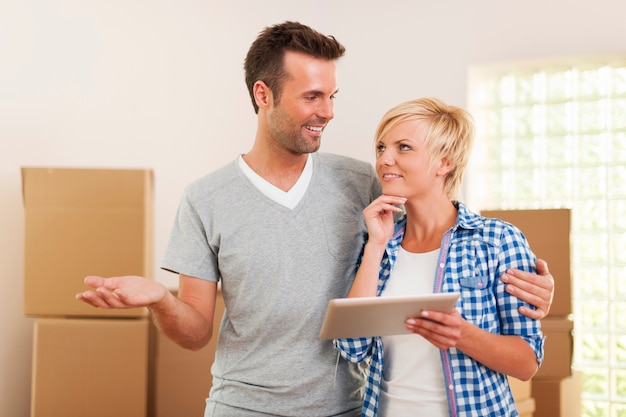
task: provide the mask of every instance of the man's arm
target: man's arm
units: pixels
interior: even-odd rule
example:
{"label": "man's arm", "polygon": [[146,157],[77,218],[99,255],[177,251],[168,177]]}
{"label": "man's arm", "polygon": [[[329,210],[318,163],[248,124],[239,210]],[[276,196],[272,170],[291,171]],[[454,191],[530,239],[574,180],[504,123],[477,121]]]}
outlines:
{"label": "man's arm", "polygon": [[528,317],[536,319],[541,319],[547,316],[551,306],[554,293],[554,279],[548,270],[548,266],[546,261],[538,259],[536,264],[537,274],[514,269],[510,269],[500,279],[507,284],[506,289],[507,292],[536,307],[535,311],[526,307],[520,307],[519,312]]}
{"label": "man's arm", "polygon": [[122,309],[142,307],[146,307],[151,311],[153,320],[159,329],[169,338],[182,347],[192,350],[199,350],[208,343],[212,335],[213,318],[217,288],[217,283],[196,278],[180,275],[178,298],[171,293],[166,287],[156,281],[136,276],[130,276],[106,278],[91,276],[85,278],[85,283],[94,289],[76,295],[77,299],[98,308],[111,309]]}

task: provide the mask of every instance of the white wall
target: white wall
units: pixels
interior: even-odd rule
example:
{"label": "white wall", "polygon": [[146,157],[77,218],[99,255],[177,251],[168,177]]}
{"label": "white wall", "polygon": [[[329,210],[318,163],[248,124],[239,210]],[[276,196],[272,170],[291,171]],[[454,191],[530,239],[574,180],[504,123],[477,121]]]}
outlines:
{"label": "white wall", "polygon": [[[623,26],[626,4],[619,0],[580,1],[576,0],[405,0],[319,0],[254,2],[246,0],[0,0],[0,261],[3,266],[3,290],[0,295],[0,416],[20,417],[29,415],[32,321],[22,315],[23,221],[19,168],[25,166],[131,167],[154,168],[156,184],[156,226],[155,261],[161,257],[182,189],[189,181],[226,163],[251,146],[256,122],[243,80],[242,62],[249,44],[263,27],[286,20],[298,20],[337,37],[348,49],[339,67],[340,90],[336,104],[336,117],[326,132],[322,149],[372,161],[371,134],[385,109],[409,98],[433,95],[458,105],[465,105],[467,66],[498,61],[626,51],[626,35]],[[176,278],[159,270],[156,279],[175,287]]]}

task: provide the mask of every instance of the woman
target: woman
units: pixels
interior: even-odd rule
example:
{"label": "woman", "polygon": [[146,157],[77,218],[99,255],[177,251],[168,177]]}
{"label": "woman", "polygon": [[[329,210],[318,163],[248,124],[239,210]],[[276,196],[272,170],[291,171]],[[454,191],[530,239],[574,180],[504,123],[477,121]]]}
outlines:
{"label": "woman", "polygon": [[[485,218],[471,212],[463,203],[456,201],[473,142],[474,129],[470,114],[462,109],[448,105],[436,99],[424,98],[403,103],[388,111],[378,126],[376,134],[376,168],[384,193],[363,211],[370,238],[364,247],[358,272],[348,297],[388,296],[440,292],[461,292],[461,297],[454,312],[423,311],[420,317],[409,318],[404,325],[411,334],[368,338],[336,340],[336,345],[344,359],[354,362],[370,360],[362,416],[507,416],[518,416],[506,374],[526,381],[535,374],[543,358],[543,338],[539,321],[525,317],[517,311],[523,302],[506,292],[499,278],[509,267],[534,272],[535,257],[522,233],[514,226],[501,220]],[[400,205],[404,205],[405,214],[394,225],[394,213],[401,213]]]}

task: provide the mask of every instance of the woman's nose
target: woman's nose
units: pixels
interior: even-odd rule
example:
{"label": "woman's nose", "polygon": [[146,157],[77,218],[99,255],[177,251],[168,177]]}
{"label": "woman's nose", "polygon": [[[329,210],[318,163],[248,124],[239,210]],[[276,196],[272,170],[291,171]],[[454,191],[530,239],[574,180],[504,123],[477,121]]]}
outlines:
{"label": "woman's nose", "polygon": [[391,151],[387,149],[380,153],[378,159],[379,163],[380,163],[384,165],[392,165],[396,161],[395,160]]}

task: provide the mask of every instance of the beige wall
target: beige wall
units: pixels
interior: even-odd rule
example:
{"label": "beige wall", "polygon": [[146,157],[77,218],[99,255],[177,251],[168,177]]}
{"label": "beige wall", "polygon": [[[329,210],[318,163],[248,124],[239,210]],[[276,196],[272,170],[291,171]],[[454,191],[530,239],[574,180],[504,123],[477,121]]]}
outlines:
{"label": "beige wall", "polygon": [[[249,43],[264,26],[286,20],[299,20],[336,37],[349,49],[339,68],[340,91],[336,104],[337,118],[326,132],[323,150],[371,160],[371,136],[378,119],[388,107],[411,97],[436,95],[454,104],[465,105],[467,66],[498,61],[626,51],[623,23],[626,6],[621,0],[574,1],[570,0],[443,0],[438,2],[418,0],[319,0],[311,1],[185,0],[179,1],[117,0],[0,0],[0,261],[3,266],[3,289],[0,293],[0,416],[22,417],[29,414],[32,320],[22,317],[23,236],[19,168],[23,166],[138,167],[154,169],[156,185],[156,227],[155,260],[161,257],[182,189],[189,181],[226,163],[251,146],[256,122],[243,84],[242,61]],[[160,270],[155,278],[174,288],[175,278]]]}

